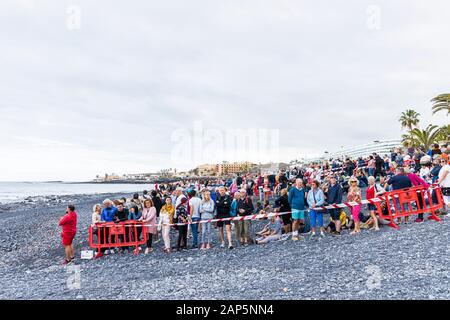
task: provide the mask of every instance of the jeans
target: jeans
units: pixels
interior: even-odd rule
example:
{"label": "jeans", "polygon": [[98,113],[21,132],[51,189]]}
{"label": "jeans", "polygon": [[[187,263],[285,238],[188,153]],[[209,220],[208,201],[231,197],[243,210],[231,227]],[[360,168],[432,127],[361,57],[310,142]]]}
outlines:
{"label": "jeans", "polygon": [[[310,221],[311,228],[316,228],[316,224],[318,227],[323,227],[323,217],[324,211],[322,211],[310,210],[310,217],[311,223]],[[316,218],[317,220],[317,224],[316,223]]]}
{"label": "jeans", "polygon": [[368,168],[368,172],[369,176],[374,176],[375,170],[375,168]]}
{"label": "jeans", "polygon": [[[191,230],[193,238],[193,246],[198,246],[198,234],[199,224],[192,224],[191,226]],[[201,220],[200,217],[192,217],[192,222],[197,222]]]}
{"label": "jeans", "polygon": [[403,203],[402,207],[398,198],[395,198],[395,202],[396,202],[394,206],[394,210],[397,212],[402,213],[410,211],[409,208],[409,204],[407,203]]}
{"label": "jeans", "polygon": [[264,191],[262,186],[260,186],[259,188],[258,186],[259,195],[259,199],[262,204],[264,203]]}
{"label": "jeans", "polygon": [[202,226],[202,230],[201,243],[204,244],[211,243],[211,223],[209,222],[207,223],[203,223]]}

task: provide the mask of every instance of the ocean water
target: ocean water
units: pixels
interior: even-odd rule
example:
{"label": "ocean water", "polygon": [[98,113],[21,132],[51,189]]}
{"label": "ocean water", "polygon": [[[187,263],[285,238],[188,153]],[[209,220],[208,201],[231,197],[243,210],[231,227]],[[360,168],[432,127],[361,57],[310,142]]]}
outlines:
{"label": "ocean water", "polygon": [[54,182],[44,183],[46,182],[0,182],[0,203],[6,203],[17,202],[25,199],[28,197],[33,197],[57,195],[91,194],[112,193],[123,193],[141,192],[144,190],[151,190],[154,186],[150,184],[88,184],[90,183],[77,184]]}

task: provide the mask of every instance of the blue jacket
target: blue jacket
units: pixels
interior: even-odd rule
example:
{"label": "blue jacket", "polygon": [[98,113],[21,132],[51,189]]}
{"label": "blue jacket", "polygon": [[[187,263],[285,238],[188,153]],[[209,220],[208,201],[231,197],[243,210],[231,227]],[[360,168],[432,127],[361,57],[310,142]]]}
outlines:
{"label": "blue jacket", "polygon": [[138,220],[140,217],[141,219],[142,213],[140,212],[137,213],[129,212],[128,216],[128,220]]}
{"label": "blue jacket", "polygon": [[312,188],[308,194],[307,199],[308,204],[311,209],[314,204],[317,206],[321,206],[325,203],[325,199],[323,191],[320,189],[316,189],[315,194],[313,189]]}
{"label": "blue jacket", "polygon": [[114,207],[107,208],[103,208],[102,211],[101,215],[102,221],[108,222],[112,222],[114,221],[114,217],[117,212],[117,208],[115,207]]}
{"label": "blue jacket", "polygon": [[238,204],[237,200],[235,199],[234,199],[231,204],[230,216],[235,217],[237,216]]}
{"label": "blue jacket", "polygon": [[291,207],[291,209],[301,210],[305,210],[305,189],[303,188],[299,190],[297,187],[292,187],[290,190],[288,195],[289,199],[289,203]]}
{"label": "blue jacket", "polygon": [[327,199],[329,204],[338,204],[342,203],[343,195],[343,190],[339,183],[337,183],[333,186],[330,185],[328,189],[328,199]]}

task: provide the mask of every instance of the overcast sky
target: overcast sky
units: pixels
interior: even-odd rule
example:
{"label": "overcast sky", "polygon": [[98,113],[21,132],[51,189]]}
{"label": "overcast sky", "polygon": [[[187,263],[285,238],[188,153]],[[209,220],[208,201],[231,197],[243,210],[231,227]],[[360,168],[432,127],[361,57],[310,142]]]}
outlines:
{"label": "overcast sky", "polygon": [[[175,150],[180,142],[173,135],[189,136],[198,120],[205,130],[213,129],[225,135],[245,128],[266,129],[279,134],[278,150],[281,160],[287,161],[306,155],[315,155],[377,140],[399,138],[401,133],[398,121],[401,112],[410,106],[422,114],[422,124],[449,122],[444,113],[432,117],[430,99],[439,94],[449,92],[450,1],[394,0],[378,1],[353,0],[303,1],[299,0],[179,1],[122,1],[2,0],[0,4],[0,95],[1,137],[0,180],[85,180],[107,172],[126,173],[149,172],[172,167],[187,169],[215,158],[218,153],[208,144],[212,158],[200,156],[177,159]],[[246,152],[237,152],[236,160],[246,160]]]}

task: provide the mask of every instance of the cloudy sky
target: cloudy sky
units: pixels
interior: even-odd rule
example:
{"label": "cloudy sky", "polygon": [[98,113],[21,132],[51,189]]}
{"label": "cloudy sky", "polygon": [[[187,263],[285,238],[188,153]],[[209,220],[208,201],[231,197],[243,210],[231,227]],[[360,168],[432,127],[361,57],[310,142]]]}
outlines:
{"label": "cloudy sky", "polygon": [[[172,167],[184,169],[224,156],[214,148],[218,140],[236,133],[242,137],[257,129],[260,144],[273,137],[281,160],[288,161],[305,155],[309,156],[378,140],[398,138],[401,133],[397,118],[408,106],[421,113],[423,125],[430,123],[442,124],[449,121],[444,114],[432,116],[430,99],[449,90],[450,1],[394,0],[379,1],[351,0],[303,1],[299,0],[181,1],[122,1],[2,0],[0,4],[0,114],[1,118],[0,135],[2,150],[0,180],[85,180],[107,172],[126,173],[149,172]],[[202,128],[206,140],[196,146],[195,126]],[[229,160],[246,160],[248,151],[237,151]],[[240,148],[227,146],[225,153]]]}

